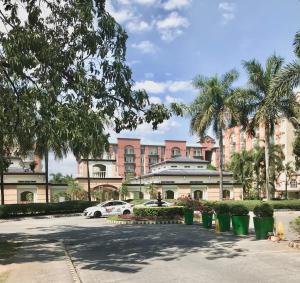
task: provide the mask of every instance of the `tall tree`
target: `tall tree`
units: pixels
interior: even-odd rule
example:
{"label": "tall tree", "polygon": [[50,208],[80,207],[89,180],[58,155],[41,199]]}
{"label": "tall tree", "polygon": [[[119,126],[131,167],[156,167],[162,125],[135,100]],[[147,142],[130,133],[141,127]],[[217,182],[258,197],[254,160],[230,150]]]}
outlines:
{"label": "tall tree", "polygon": [[283,67],[281,71],[277,74],[273,80],[272,85],[272,92],[277,94],[278,95],[279,95],[283,92],[289,91],[291,89],[298,87],[300,84],[300,31],[298,31],[295,36],[294,43],[293,42],[294,48],[294,52],[296,56],[296,58],[297,59]]}
{"label": "tall tree", "polygon": [[253,152],[244,150],[239,153],[237,152],[232,155],[228,169],[233,172],[233,176],[235,180],[241,183],[243,187],[243,194],[247,196],[252,185],[253,179],[253,172],[254,168],[253,163],[253,158],[252,153]]}
{"label": "tall tree", "polygon": [[269,158],[270,154],[270,138],[274,131],[274,124],[281,114],[289,118],[293,116],[293,106],[296,100],[288,94],[283,95],[278,97],[270,103],[270,97],[273,97],[271,85],[272,80],[279,72],[283,63],[283,59],[279,56],[273,55],[266,60],[265,69],[259,62],[254,59],[249,61],[244,61],[243,65],[248,75],[248,84],[249,88],[247,94],[244,98],[246,99],[245,103],[248,109],[248,113],[251,117],[250,121],[247,126],[250,133],[254,135],[255,129],[262,125],[265,131],[265,169],[266,193],[267,199],[270,199],[270,162]]}
{"label": "tall tree", "polygon": [[[88,156],[104,146],[100,143],[108,144],[108,136],[105,131],[105,121],[110,120],[116,133],[126,129],[134,129],[141,123],[151,123],[154,129],[173,113],[181,114],[181,109],[174,103],[169,111],[164,105],[150,104],[147,93],[142,90],[134,90],[131,70],[126,64],[126,45],[127,35],[124,30],[105,9],[105,0],[63,0],[24,0],[20,2],[12,0],[5,0],[0,13],[0,23],[3,27],[0,32],[0,51],[1,125],[6,125],[0,135],[8,146],[0,144],[0,155],[5,156],[4,149],[15,144],[19,150],[24,150],[33,139],[36,144],[36,153],[45,158],[45,166],[47,171],[48,153],[51,149],[59,158],[64,156],[69,149],[82,156]],[[93,131],[92,139],[93,148],[85,148],[83,155],[75,145],[83,144],[86,139],[91,137],[81,134],[86,132],[86,126],[89,133]],[[48,197],[48,172],[46,172],[46,200]],[[84,123],[92,117],[96,120],[91,125]],[[82,111],[85,111],[84,118],[88,115],[89,119],[82,119]],[[66,116],[71,117],[73,121],[68,121]],[[68,127],[73,123],[77,127]],[[102,153],[97,151],[96,156]]]}
{"label": "tall tree", "polygon": [[234,69],[221,77],[215,76],[208,78],[200,76],[194,80],[194,85],[199,91],[198,95],[189,108],[189,112],[191,117],[190,128],[192,133],[200,136],[201,137],[205,135],[206,131],[212,127],[213,130],[219,140],[220,150],[220,164],[219,168],[220,184],[220,190],[219,194],[220,200],[222,200],[223,192],[223,170],[224,166],[223,141],[223,134],[225,129],[239,120],[241,112],[235,103],[234,96],[234,89],[231,85],[238,79],[238,74]]}

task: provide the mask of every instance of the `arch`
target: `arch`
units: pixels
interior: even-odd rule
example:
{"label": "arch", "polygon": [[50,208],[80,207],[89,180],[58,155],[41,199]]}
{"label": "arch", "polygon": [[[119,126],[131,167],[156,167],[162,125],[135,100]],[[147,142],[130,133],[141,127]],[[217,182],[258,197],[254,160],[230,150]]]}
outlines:
{"label": "arch", "polygon": [[101,178],[105,178],[106,176],[106,166],[102,164],[96,164],[92,166],[93,170],[93,176],[96,177]]}
{"label": "arch", "polygon": [[172,157],[176,157],[181,156],[181,153],[180,148],[176,147],[173,147],[171,150]]}
{"label": "arch", "polygon": [[92,195],[93,199],[94,199],[101,202],[113,199],[117,200],[119,199],[119,195],[118,188],[112,185],[108,184],[102,184],[104,185],[99,185],[95,186],[92,190]]}
{"label": "arch", "polygon": [[134,154],[134,147],[130,145],[127,145],[124,150],[124,153],[127,154]]}
{"label": "arch", "polygon": [[22,193],[21,191],[20,197],[20,201],[23,202],[33,202],[34,198],[34,193],[30,191],[23,191]]}
{"label": "arch", "polygon": [[230,190],[225,189],[224,191],[223,189],[223,199],[228,200],[230,199]]}
{"label": "arch", "polygon": [[165,198],[168,199],[174,199],[174,191],[171,190],[167,190],[165,193]]}
{"label": "arch", "polygon": [[203,191],[201,190],[195,190],[193,194],[194,199],[197,200],[202,200],[203,198]]}

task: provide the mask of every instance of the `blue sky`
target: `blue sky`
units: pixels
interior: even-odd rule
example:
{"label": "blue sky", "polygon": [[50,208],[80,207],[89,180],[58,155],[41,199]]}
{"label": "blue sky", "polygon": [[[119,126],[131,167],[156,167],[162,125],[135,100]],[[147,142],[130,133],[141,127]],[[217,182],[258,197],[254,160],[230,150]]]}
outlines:
{"label": "blue sky", "polygon": [[[246,82],[246,76],[241,66],[241,61],[255,58],[264,64],[267,57],[274,53],[283,56],[287,62],[294,59],[292,44],[294,35],[300,27],[299,15],[300,7],[300,0],[243,0],[229,1],[207,0],[110,0],[107,4],[107,9],[126,30],[129,36],[127,44],[127,60],[132,69],[137,88],[143,88],[147,90],[151,101],[157,103],[168,103],[175,101],[189,103],[194,99],[197,93],[191,86],[191,81],[198,73],[206,76],[221,74],[233,68],[237,69],[241,73],[237,85],[243,86]],[[145,142],[158,142],[167,139],[185,139],[192,143],[196,142],[198,138],[190,136],[189,129],[189,122],[187,118],[173,118],[161,125],[154,133],[149,125],[142,125],[134,132],[124,132],[118,135],[111,133],[112,142],[118,137],[139,137]],[[76,175],[76,163],[71,155],[65,160],[58,162],[51,158],[50,167],[50,172],[61,172]]]}

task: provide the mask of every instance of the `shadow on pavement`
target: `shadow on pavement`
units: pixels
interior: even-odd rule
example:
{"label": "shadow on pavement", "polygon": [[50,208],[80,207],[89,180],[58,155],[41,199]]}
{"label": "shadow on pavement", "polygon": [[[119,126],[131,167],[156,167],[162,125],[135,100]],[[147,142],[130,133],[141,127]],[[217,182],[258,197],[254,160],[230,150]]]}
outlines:
{"label": "shadow on pavement", "polygon": [[127,273],[136,273],[145,266],[151,264],[151,260],[159,260],[167,262],[172,261],[177,261],[189,254],[194,253],[201,253],[206,259],[211,260],[223,258],[231,259],[237,257],[246,256],[248,249],[237,248],[237,243],[241,238],[230,235],[217,235],[212,231],[208,231],[197,225],[188,226],[184,225],[106,225],[91,227],[84,227],[73,225],[60,225],[62,226],[44,227],[38,227],[31,230],[36,229],[37,234],[19,234],[13,233],[2,235],[0,233],[0,240],[8,239],[23,242],[22,251],[17,258],[18,263],[35,261],[44,262],[55,261],[64,257],[63,253],[58,252],[60,245],[59,241],[63,240],[68,251],[76,265],[81,269],[112,271]]}

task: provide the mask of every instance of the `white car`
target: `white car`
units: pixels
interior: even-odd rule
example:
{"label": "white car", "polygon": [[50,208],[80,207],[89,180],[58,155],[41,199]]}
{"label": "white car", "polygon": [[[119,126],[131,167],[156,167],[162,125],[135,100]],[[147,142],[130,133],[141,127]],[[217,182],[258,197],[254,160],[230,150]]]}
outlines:
{"label": "white car", "polygon": [[[142,204],[141,206],[153,207],[157,207],[158,205],[158,201],[156,200],[151,200],[149,201],[148,201]],[[162,206],[171,206],[175,204],[171,203],[170,203],[166,201],[162,200]]]}
{"label": "white car", "polygon": [[83,213],[84,216],[98,218],[102,216],[108,216],[112,215],[129,214],[133,212],[133,210],[132,205],[123,201],[117,200],[110,200],[112,201],[107,201],[91,207],[86,208]]}

